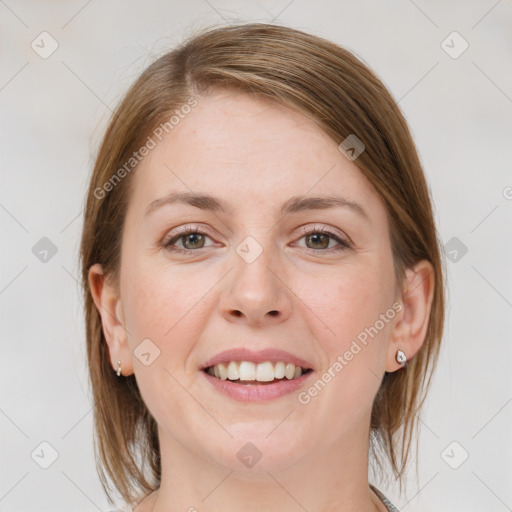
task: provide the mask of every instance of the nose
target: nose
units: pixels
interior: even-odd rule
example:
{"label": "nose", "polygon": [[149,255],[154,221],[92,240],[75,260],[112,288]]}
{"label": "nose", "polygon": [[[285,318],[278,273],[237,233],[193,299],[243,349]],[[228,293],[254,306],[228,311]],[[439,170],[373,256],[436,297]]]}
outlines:
{"label": "nose", "polygon": [[229,322],[243,323],[253,326],[262,326],[266,324],[277,324],[285,321],[291,316],[292,304],[291,298],[293,293],[285,283],[285,273],[278,261],[278,257],[273,257],[269,249],[264,249],[253,262],[250,258],[246,258],[243,252],[233,254],[234,268],[228,275],[221,295],[220,306],[222,315]]}

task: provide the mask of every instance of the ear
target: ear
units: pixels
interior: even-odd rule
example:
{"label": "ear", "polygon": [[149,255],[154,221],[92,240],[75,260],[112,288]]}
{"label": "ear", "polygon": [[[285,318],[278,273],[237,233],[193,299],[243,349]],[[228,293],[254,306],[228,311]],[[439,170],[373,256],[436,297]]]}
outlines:
{"label": "ear", "polygon": [[100,264],[95,264],[90,267],[88,274],[89,285],[94,303],[101,317],[103,332],[109,349],[111,364],[117,373],[118,367],[117,360],[121,361],[122,367],[122,376],[131,375],[133,372],[133,364],[125,324],[125,318],[121,300],[117,291],[112,285],[108,277],[104,275],[103,270]]}
{"label": "ear", "polygon": [[429,322],[430,313],[434,291],[435,281],[434,268],[428,260],[422,260],[413,267],[406,270],[401,294],[398,299],[403,307],[393,327],[390,342],[388,348],[386,371],[393,372],[402,368],[401,364],[397,362],[396,357],[397,350],[402,350],[405,354],[408,361],[414,356],[424,343]]}

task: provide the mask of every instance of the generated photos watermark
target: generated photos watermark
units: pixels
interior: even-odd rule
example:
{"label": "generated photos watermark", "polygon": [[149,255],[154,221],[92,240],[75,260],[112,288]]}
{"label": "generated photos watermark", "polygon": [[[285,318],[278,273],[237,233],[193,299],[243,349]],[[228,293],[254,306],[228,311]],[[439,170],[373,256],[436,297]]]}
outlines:
{"label": "generated photos watermark", "polygon": [[399,312],[403,310],[403,303],[397,300],[385,313],[381,313],[378,320],[376,320],[372,326],[366,328],[357,335],[356,339],[352,340],[350,347],[342,355],[338,355],[337,359],[331,365],[307,390],[300,392],[297,396],[299,403],[306,405],[323,390],[332,379],[343,370],[356,355],[361,352],[363,348],[367,346],[369,336],[373,339]]}
{"label": "generated photos watermark", "polygon": [[152,134],[148,136],[146,142],[138,150],[133,152],[132,156],[100,187],[97,187],[94,191],[94,197],[99,200],[104,198],[108,192],[112,191],[119,182],[128,174],[157,146],[158,142],[162,141],[164,136],[170,133],[198,104],[197,99],[193,97],[188,99],[187,103],[183,104],[179,109],[175,109],[173,113],[166,122],[162,123],[153,130]]}

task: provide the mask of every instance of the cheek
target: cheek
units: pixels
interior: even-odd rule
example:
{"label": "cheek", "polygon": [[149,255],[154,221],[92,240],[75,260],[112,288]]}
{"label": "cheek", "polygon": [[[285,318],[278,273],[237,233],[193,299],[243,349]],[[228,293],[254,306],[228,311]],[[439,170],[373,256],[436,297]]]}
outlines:
{"label": "cheek", "polygon": [[[384,360],[387,345],[386,341],[391,328],[391,319],[386,317],[384,322],[381,316],[392,307],[392,283],[387,273],[377,263],[373,266],[348,266],[331,275],[329,279],[309,280],[306,285],[302,282],[300,296],[306,306],[305,313],[314,325],[313,334],[325,357],[325,366],[330,366],[340,357],[346,356],[347,364],[343,371],[349,375],[359,367],[371,368],[377,375]],[[352,376],[359,381],[362,374]],[[364,377],[372,374],[367,370]]]}
{"label": "cheek", "polygon": [[378,390],[384,369],[386,338],[389,328],[389,323],[375,335],[369,335],[367,331],[391,305],[384,307],[390,296],[381,273],[368,265],[364,269],[360,266],[345,267],[332,275],[330,279],[324,279],[314,282],[309,280],[307,287],[303,284],[300,296],[314,315],[308,313],[310,327],[318,348],[323,354],[323,363],[317,377],[299,398],[301,404],[314,409],[314,415],[320,423],[327,422],[331,425],[331,433],[334,441],[341,433],[357,426],[369,416],[375,395]]}
{"label": "cheek", "polygon": [[179,305],[178,301],[170,302],[168,297],[173,293],[171,289],[155,278],[152,273],[141,268],[132,267],[127,274],[125,291],[123,299],[126,303],[128,317],[127,321],[128,327],[133,336],[150,338],[156,341],[171,327],[170,322],[172,318],[174,308]]}
{"label": "cheek", "polygon": [[204,326],[208,291],[215,286],[216,278],[206,271],[199,278],[191,266],[189,270],[170,265],[156,265],[154,261],[143,260],[140,262],[134,261],[124,275],[125,285],[123,292],[123,300],[126,304],[127,324],[132,349],[136,349],[140,341],[149,338],[160,350],[159,364],[169,368],[175,368],[184,362],[190,350],[190,340],[199,338]]}
{"label": "cheek", "polygon": [[353,268],[344,269],[327,279],[318,282],[310,281],[310,286],[302,286],[304,299],[311,308],[325,323],[331,330],[329,335],[339,341],[349,339],[370,322],[377,318],[384,301],[384,289],[378,275],[367,269]]}

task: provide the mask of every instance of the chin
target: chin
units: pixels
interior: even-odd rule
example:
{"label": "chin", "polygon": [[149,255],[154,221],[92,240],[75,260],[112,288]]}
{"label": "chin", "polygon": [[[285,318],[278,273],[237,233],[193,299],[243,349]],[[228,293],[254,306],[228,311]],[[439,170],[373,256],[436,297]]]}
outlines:
{"label": "chin", "polygon": [[[252,431],[243,433],[239,429],[232,439],[226,434],[225,438],[226,443],[220,445],[218,437],[214,446],[209,449],[205,446],[205,451],[210,454],[210,458],[228,470],[235,472],[242,477],[249,479],[253,479],[255,475],[260,474],[268,478],[267,472],[273,473],[286,469],[300,461],[303,457],[304,443],[297,437],[296,443],[285,431],[277,432],[282,427],[275,428],[278,423],[274,422],[272,427],[275,431],[260,428],[260,432],[256,434]],[[233,434],[232,429],[227,429]]]}

